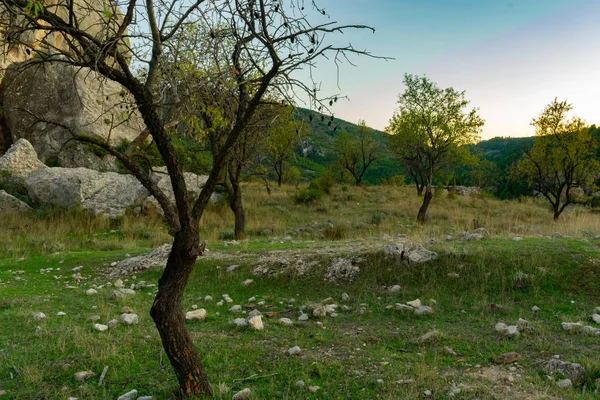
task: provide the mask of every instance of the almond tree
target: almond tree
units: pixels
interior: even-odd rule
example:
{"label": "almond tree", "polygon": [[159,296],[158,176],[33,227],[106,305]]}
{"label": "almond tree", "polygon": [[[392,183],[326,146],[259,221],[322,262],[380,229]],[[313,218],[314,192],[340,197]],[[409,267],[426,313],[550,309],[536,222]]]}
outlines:
{"label": "almond tree", "polygon": [[[41,2],[22,0],[1,0],[0,8],[14,18],[2,19],[2,23],[19,23],[11,36],[14,45],[19,45],[19,37],[33,36],[46,45],[27,49],[33,57],[21,67],[42,63],[60,62],[97,71],[101,76],[119,83],[133,100],[133,105],[145,122],[148,136],[154,141],[171,180],[174,202],[160,189],[146,169],[137,164],[129,153],[119,151],[99,137],[76,133],[74,139],[100,147],[116,157],[158,201],[164,213],[173,242],[167,264],[159,281],[158,291],[150,312],[158,330],[166,353],[179,381],[181,395],[188,396],[211,393],[209,381],[198,353],[187,330],[181,304],[183,293],[198,256],[204,253],[199,223],[232,149],[269,90],[273,90],[292,103],[303,92],[310,98],[311,104],[323,104],[331,98],[320,95],[317,83],[300,80],[295,73],[300,69],[313,69],[319,59],[327,58],[337,63],[344,61],[349,54],[369,55],[367,51],[358,50],[350,45],[338,46],[329,42],[330,35],[353,29],[374,29],[363,25],[341,25],[329,19],[326,12],[315,0],[304,5],[305,1],[265,0],[121,1],[124,13],[117,10],[113,1],[103,10],[99,10],[107,24],[113,27],[101,35],[93,35],[79,21],[78,4],[93,9],[97,2],[90,0],[64,0]],[[220,132],[222,145],[212,155],[212,167],[206,182],[197,198],[189,195],[180,162],[167,126],[174,122],[165,118],[163,91],[173,91],[175,101],[182,93],[176,93],[177,81],[162,87],[157,86],[167,46],[172,44],[175,36],[192,24],[203,24],[208,35],[199,45],[212,44],[197,51],[210,51],[219,61],[220,68],[210,68],[203,85],[194,89],[201,93],[215,93],[229,102],[233,117]],[[216,120],[197,117],[197,124],[211,130],[210,122]],[[58,36],[62,38],[64,46],[58,47],[47,39]],[[134,68],[143,65],[140,72]]]}
{"label": "almond tree", "polygon": [[[477,115],[477,109],[466,110],[469,104],[465,97],[465,92],[459,92],[452,88],[441,89],[433,82],[424,76],[405,74],[404,79],[405,91],[399,97],[398,103],[399,107],[390,121],[387,131],[396,136],[393,140],[397,142],[396,148],[401,149],[400,158],[408,161],[407,166],[409,171],[414,170],[414,176],[421,178],[425,188],[423,201],[417,216],[417,220],[420,224],[425,222],[428,208],[433,196],[432,185],[435,174],[451,160],[451,156],[459,146],[472,143],[478,140],[480,131],[485,121]],[[417,191],[419,187],[417,182]]]}
{"label": "almond tree", "polygon": [[381,147],[378,141],[373,137],[373,130],[369,128],[364,120],[359,120],[357,129],[353,134],[343,131],[336,138],[334,142],[334,149],[338,154],[338,162],[340,166],[351,174],[355,181],[356,186],[360,185],[364,175],[373,162],[377,160],[381,151]]}
{"label": "almond tree", "polygon": [[560,102],[555,98],[551,103],[547,105],[538,117],[532,119],[531,124],[536,130],[533,148],[525,153],[515,166],[512,173],[519,177],[527,178],[532,188],[549,201],[553,211],[553,218],[556,222],[567,206],[573,202],[572,189],[593,183],[595,177],[599,170],[599,165],[595,158],[598,147],[598,143],[592,136],[584,121],[576,116],[569,118],[568,114],[574,107],[565,100]]}

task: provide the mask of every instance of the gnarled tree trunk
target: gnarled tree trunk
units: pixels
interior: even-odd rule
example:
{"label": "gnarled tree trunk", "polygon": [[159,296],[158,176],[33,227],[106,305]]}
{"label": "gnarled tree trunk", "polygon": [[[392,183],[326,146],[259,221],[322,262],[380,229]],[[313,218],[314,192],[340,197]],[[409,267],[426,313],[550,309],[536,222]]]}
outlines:
{"label": "gnarled tree trunk", "polygon": [[158,283],[158,291],[151,309],[150,314],[154,321],[159,332],[163,346],[178,379],[182,396],[203,395],[211,395],[211,389],[207,376],[197,350],[193,344],[186,327],[185,317],[180,305],[184,291],[198,255],[201,254],[197,224],[193,224],[176,233],[166,267]]}
{"label": "gnarled tree trunk", "polygon": [[432,192],[432,188],[431,184],[427,184],[426,187],[425,193],[423,198],[423,202],[419,210],[417,217],[417,221],[420,225],[426,222],[427,210],[433,196]]}

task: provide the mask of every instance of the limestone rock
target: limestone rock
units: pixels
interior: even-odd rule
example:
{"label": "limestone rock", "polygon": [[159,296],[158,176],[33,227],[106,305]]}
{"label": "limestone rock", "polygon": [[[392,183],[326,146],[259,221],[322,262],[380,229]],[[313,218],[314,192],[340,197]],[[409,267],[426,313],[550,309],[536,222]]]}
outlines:
{"label": "limestone rock", "polygon": [[81,371],[74,374],[74,377],[76,380],[81,382],[86,380],[96,375],[94,372],[87,370],[89,371]]}
{"label": "limestone rock", "polygon": [[130,325],[137,324],[139,320],[138,315],[133,313],[122,313],[120,317],[121,322],[126,325]]}
{"label": "limestone rock", "polygon": [[43,312],[39,312],[35,314],[33,318],[35,321],[39,321],[45,319],[46,317],[46,316]]}
{"label": "limestone rock", "polygon": [[108,330],[109,327],[107,325],[99,324],[95,323],[94,325],[93,323],[93,327],[96,331],[103,332],[107,330]]}
{"label": "limestone rock", "polygon": [[92,289],[89,289],[85,292],[87,296],[97,295],[95,294],[99,293],[95,289],[91,288]]}
{"label": "limestone rock", "polygon": [[288,318],[280,318],[278,321],[279,324],[285,326],[293,326],[293,324],[294,324],[292,320]]}
{"label": "limestone rock", "polygon": [[563,329],[564,330],[568,331],[572,331],[576,332],[581,330],[583,328],[583,324],[581,322],[571,323],[567,322],[563,322],[561,325]]}
{"label": "limestone rock", "polygon": [[346,258],[334,258],[331,265],[328,268],[324,277],[328,281],[332,282],[345,281],[350,281],[354,279],[358,274],[360,272],[360,268],[356,264],[354,260]]}
{"label": "limestone rock", "polygon": [[117,400],[136,400],[138,397],[138,393],[136,389],[134,389],[122,395],[117,398]]}
{"label": "limestone rock", "polygon": [[[149,269],[151,267],[158,266],[163,267],[165,266],[171,250],[172,245],[168,244],[161,245],[149,253],[134,257],[130,257],[118,262],[113,266],[110,269],[107,273],[108,276],[114,277],[124,275],[131,274]],[[119,278],[115,283],[115,284],[121,280]]]}
{"label": "limestone rock", "polygon": [[554,373],[559,373],[576,383],[580,383],[585,379],[586,373],[585,367],[580,364],[562,361],[558,359],[553,358],[544,364],[544,368],[547,372]]}
{"label": "limestone rock", "polygon": [[405,303],[408,305],[414,308],[417,308],[421,306],[422,305],[422,301],[421,303],[420,299],[418,299]]}
{"label": "limestone rock", "polygon": [[500,364],[509,364],[517,361],[521,359],[521,355],[519,353],[513,352],[507,352],[509,353],[500,354],[495,361]]}
{"label": "limestone rock", "polygon": [[198,310],[191,311],[186,313],[186,320],[197,320],[201,321],[205,319],[207,315],[207,311],[204,309],[196,309]]}
{"label": "limestone rock", "polygon": [[232,322],[239,328],[240,328],[248,326],[248,321],[244,318],[237,318]]}
{"label": "limestone rock", "polygon": [[414,310],[414,314],[420,316],[426,315],[430,315],[434,314],[434,309],[428,306],[420,306]]}
{"label": "limestone rock", "polygon": [[242,400],[249,399],[251,396],[251,390],[248,388],[246,388],[236,393],[232,398],[232,400]]}
{"label": "limestone rock", "polygon": [[593,314],[592,313],[591,318],[596,324],[600,324],[600,314]]}
{"label": "limestone rock", "polygon": [[114,218],[123,215],[127,208],[139,203],[148,196],[147,192],[134,176],[109,172],[104,173],[84,168],[47,168],[37,170],[28,175],[25,180],[25,185],[29,195],[35,203],[53,205],[68,208],[79,205],[95,214],[104,214]]}
{"label": "limestone rock", "polygon": [[262,330],[264,329],[264,325],[262,320],[262,316],[258,315],[259,316],[254,316],[248,319],[248,326],[253,329],[256,330]]}
{"label": "limestone rock", "polygon": [[557,382],[557,386],[560,388],[569,388],[573,387],[573,384],[571,380],[569,379],[562,379]]}
{"label": "limestone rock", "polygon": [[26,212],[32,210],[27,204],[13,196],[9,194],[3,190],[0,190],[0,213],[4,212],[17,213],[21,213]]}
{"label": "limestone rock", "polygon": [[20,139],[16,141],[0,159],[0,184],[13,186],[17,189],[25,189],[24,180],[30,173],[39,169],[45,169],[47,168],[38,158],[36,151],[29,141],[25,139]]}
{"label": "limestone rock", "polygon": [[405,263],[414,263],[416,264],[428,262],[437,258],[439,256],[435,252],[425,249],[420,243],[410,242],[399,242],[385,246],[384,252],[386,256],[396,258]]}
{"label": "limestone rock", "polygon": [[297,355],[301,353],[301,348],[299,346],[295,346],[287,350],[287,353],[290,355]]}
{"label": "limestone rock", "polygon": [[515,338],[521,335],[520,334],[518,327],[515,325],[510,325],[512,326],[508,326],[505,332],[505,336],[509,337],[510,338]]}

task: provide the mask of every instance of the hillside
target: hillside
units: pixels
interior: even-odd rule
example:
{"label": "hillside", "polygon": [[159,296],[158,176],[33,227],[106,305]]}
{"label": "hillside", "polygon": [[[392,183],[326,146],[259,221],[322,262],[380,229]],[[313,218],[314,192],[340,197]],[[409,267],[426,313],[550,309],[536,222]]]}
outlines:
{"label": "hillside", "polygon": [[[310,179],[320,173],[335,162],[336,157],[333,145],[335,137],[342,131],[354,132],[358,127],[355,123],[336,118],[332,120],[330,116],[302,108],[297,108],[297,118],[305,123],[310,133],[297,150],[294,165],[301,169],[306,177]],[[507,176],[510,167],[533,143],[533,137],[518,138],[502,137],[497,137],[489,140],[482,141],[476,145],[472,146],[471,151],[496,165],[498,174],[498,182],[494,191],[504,197],[514,197],[523,193],[526,188],[524,183],[510,181]],[[381,159],[377,160],[366,174],[365,178],[366,184],[380,184],[383,178],[404,174],[402,166],[391,154],[387,153]],[[374,129],[375,136],[385,149],[389,137],[387,133]],[[467,169],[459,171],[458,183],[467,185],[471,184]],[[310,115],[314,116],[311,121]]]}

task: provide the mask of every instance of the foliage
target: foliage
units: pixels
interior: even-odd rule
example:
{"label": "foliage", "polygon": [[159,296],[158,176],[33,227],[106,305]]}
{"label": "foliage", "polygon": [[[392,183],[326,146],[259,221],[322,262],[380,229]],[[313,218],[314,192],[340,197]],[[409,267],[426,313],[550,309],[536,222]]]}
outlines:
{"label": "foliage", "polygon": [[293,197],[295,203],[302,204],[309,204],[321,198],[325,193],[319,189],[315,187],[309,187],[304,189],[303,189],[296,192]]}
{"label": "foliage", "polygon": [[513,171],[515,176],[527,178],[531,187],[547,199],[552,206],[555,220],[557,220],[566,207],[573,202],[572,191],[576,188],[592,184],[599,169],[599,165],[595,158],[598,147],[596,140],[591,136],[590,131],[583,121],[576,116],[569,118],[568,113],[574,108],[566,101],[559,101],[555,98],[542,112],[538,117],[532,119],[531,123],[536,129],[536,135],[532,149],[526,153],[516,165]]}
{"label": "foliage", "polygon": [[335,186],[336,182],[333,176],[333,173],[331,169],[326,169],[320,176],[312,181],[311,182],[309,187],[316,189],[327,194],[330,194],[333,187]]}
{"label": "foliage", "polygon": [[372,129],[368,128],[364,120],[359,120],[357,130],[352,134],[343,130],[335,139],[334,144],[334,148],[338,156],[337,161],[341,167],[349,172],[354,179],[357,186],[361,183],[365,173],[371,165],[380,155],[381,150],[379,142],[375,139]]}
{"label": "foliage", "polygon": [[484,121],[478,114],[476,109],[466,110],[469,104],[465,97],[465,92],[459,92],[452,88],[441,89],[426,77],[405,74],[404,79],[405,91],[399,97],[398,103],[399,107],[390,121],[387,131],[393,135],[390,141],[391,150],[398,157],[414,180],[419,192],[424,186],[425,196],[417,217],[418,222],[425,222],[426,212],[432,196],[432,185],[434,177],[445,167],[464,162],[466,151],[464,146],[477,141]]}

